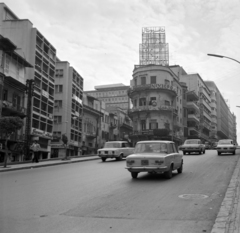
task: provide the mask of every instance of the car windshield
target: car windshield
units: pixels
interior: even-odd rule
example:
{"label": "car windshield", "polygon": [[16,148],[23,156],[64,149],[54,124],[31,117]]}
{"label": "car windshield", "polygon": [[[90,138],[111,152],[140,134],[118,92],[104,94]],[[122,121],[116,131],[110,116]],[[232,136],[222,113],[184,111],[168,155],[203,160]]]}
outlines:
{"label": "car windshield", "polygon": [[120,148],[120,146],[121,148],[120,143],[116,142],[106,142],[104,146],[104,148]]}
{"label": "car windshield", "polygon": [[184,144],[199,144],[199,141],[197,140],[187,140],[187,142],[186,140]]}
{"label": "car windshield", "polygon": [[232,141],[230,140],[221,140],[217,143],[220,144],[232,144]]}
{"label": "car windshield", "polygon": [[137,143],[134,153],[167,153],[167,144],[165,143],[139,143],[138,145]]}

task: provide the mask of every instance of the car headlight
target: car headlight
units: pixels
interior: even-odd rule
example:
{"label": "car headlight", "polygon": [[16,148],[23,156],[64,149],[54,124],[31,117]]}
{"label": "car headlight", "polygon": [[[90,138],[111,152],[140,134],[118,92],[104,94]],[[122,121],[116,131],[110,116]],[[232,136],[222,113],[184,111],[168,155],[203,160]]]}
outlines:
{"label": "car headlight", "polygon": [[127,160],[127,165],[131,165],[136,162],[133,160]]}
{"label": "car headlight", "polygon": [[161,160],[157,160],[154,162],[158,165],[160,165],[164,163],[165,162]]}

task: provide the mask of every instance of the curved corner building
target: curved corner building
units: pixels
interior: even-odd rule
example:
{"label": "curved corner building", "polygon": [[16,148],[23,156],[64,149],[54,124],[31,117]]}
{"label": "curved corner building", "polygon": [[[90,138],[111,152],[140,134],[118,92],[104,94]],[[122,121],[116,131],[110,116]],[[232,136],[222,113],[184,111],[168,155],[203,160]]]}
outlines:
{"label": "curved corner building", "polygon": [[137,141],[158,139],[175,141],[179,145],[183,138],[183,122],[182,99],[182,88],[177,76],[167,66],[155,65],[136,65],[133,71],[133,78],[131,81],[129,92],[129,96],[132,102],[133,106],[129,111],[129,115],[133,122],[133,134],[130,136],[134,145]]}

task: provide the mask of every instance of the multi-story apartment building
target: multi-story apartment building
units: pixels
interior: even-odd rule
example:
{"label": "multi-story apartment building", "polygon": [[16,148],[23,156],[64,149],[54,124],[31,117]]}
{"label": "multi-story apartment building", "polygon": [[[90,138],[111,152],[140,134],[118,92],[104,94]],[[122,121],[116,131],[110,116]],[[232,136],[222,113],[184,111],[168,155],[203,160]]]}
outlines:
{"label": "multi-story apartment building", "polygon": [[82,144],[83,146],[84,144],[87,149],[86,153],[96,153],[97,151],[101,146],[101,134],[102,136],[101,127],[101,118],[103,117],[103,113],[101,111],[101,102],[97,99],[91,96],[84,93],[83,96],[83,133]]}
{"label": "multi-story apartment building", "polygon": [[30,142],[33,138],[38,139],[41,146],[40,159],[45,159],[50,158],[50,142],[52,138],[53,124],[54,94],[54,78],[55,70],[56,50],[52,44],[35,28],[29,20],[19,19],[4,3],[0,3],[0,34],[8,38],[19,48],[18,53],[25,57],[26,60],[31,63],[34,67],[33,69],[27,69],[25,78],[29,80],[34,80],[34,94],[32,102],[31,110],[27,117],[26,127],[30,129],[26,131],[26,142]]}
{"label": "multi-story apartment building", "polygon": [[199,74],[181,74],[179,75],[181,82],[187,83],[188,91],[188,99],[187,103],[188,109],[188,123],[189,131],[189,135],[200,138],[204,141],[209,141],[210,132],[212,119],[211,116],[211,98],[210,96],[211,94],[209,89]]}
{"label": "multi-story apartment building", "polygon": [[[115,138],[115,140],[122,140],[125,138],[129,138],[130,133],[132,135],[133,130],[132,123],[131,119],[129,118],[127,113],[125,111],[118,107],[108,107],[108,110],[111,117],[112,115],[112,118],[110,118],[110,127],[109,125],[110,131],[110,138]],[[112,129],[112,134],[111,132]],[[116,136],[113,135],[115,134]],[[116,131],[113,131],[114,130]]]}
{"label": "multi-story apartment building", "polygon": [[[16,52],[17,47],[7,38],[0,35],[0,117],[17,116],[23,119],[26,117],[26,111],[25,104],[26,100],[25,95],[26,88],[25,81],[25,76],[26,68],[30,68],[33,66],[26,61],[23,57]],[[11,152],[11,156],[8,157],[9,161],[22,161],[23,159],[24,133],[23,128],[17,132],[13,133],[8,140],[8,148],[4,148],[6,138],[2,135],[0,129],[0,162],[3,162],[4,153],[3,149],[7,149]]]}
{"label": "multi-story apartment building", "polygon": [[82,138],[82,125],[83,103],[83,79],[79,73],[66,61],[61,61],[57,58],[56,66],[55,79],[54,102],[54,116],[53,139],[51,143],[52,150],[51,151],[51,158],[58,157],[64,157],[67,149],[63,146],[62,137],[64,133],[68,139],[68,156],[76,156],[80,155],[81,142]]}
{"label": "multi-story apartment building", "polygon": [[212,81],[205,81],[206,85],[207,85],[211,92],[211,102],[212,114],[211,137],[213,141],[217,141],[220,139],[224,139],[228,138],[232,139],[236,142],[237,142],[236,129],[236,116],[230,112],[230,110],[228,106],[221,93],[214,82]]}
{"label": "multi-story apartment building", "polygon": [[140,140],[157,139],[163,139],[172,140],[179,144],[181,143],[183,135],[183,119],[182,86],[178,78],[170,68],[159,65],[146,65],[140,66],[136,65],[133,74],[133,78],[131,81],[131,86],[129,92],[129,96],[133,104],[133,108],[129,110],[129,115],[133,122],[133,135],[130,137],[133,143],[134,143]]}
{"label": "multi-story apartment building", "polygon": [[106,107],[118,107],[122,108],[126,113],[130,107],[130,100],[128,94],[128,92],[129,86],[128,86],[121,84],[110,84],[112,85],[107,85],[95,86],[95,90],[89,91],[85,91],[85,93],[94,97],[106,103]]}

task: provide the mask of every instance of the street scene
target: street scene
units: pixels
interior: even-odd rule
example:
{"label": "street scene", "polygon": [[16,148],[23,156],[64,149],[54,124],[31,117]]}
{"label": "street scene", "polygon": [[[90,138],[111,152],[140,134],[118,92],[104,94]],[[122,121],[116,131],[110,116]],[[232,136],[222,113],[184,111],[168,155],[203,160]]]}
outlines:
{"label": "street scene", "polygon": [[118,161],[111,159],[104,163],[99,159],[89,161],[29,169],[15,170],[0,173],[0,183],[1,187],[0,196],[1,210],[0,214],[1,232],[109,232],[210,232],[217,216],[236,165],[239,159],[239,149],[236,156],[227,154],[220,156],[213,150],[208,150],[204,155],[193,154],[184,156],[184,165],[182,175],[174,172],[171,180],[166,180],[163,175],[151,175],[144,173],[138,176],[137,180],[131,178],[129,173],[126,169],[126,160]]}
{"label": "street scene", "polygon": [[56,233],[103,233],[108,232],[155,233],[240,233],[240,81],[239,77],[240,71],[240,1],[208,0],[157,0],[91,0],[87,1],[71,0],[66,2],[27,0],[6,0],[0,3],[0,233],[16,232],[21,233],[43,232]]}

